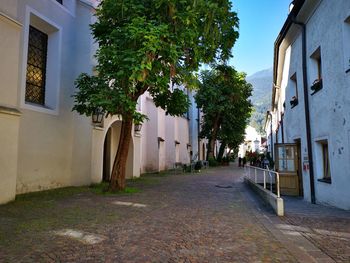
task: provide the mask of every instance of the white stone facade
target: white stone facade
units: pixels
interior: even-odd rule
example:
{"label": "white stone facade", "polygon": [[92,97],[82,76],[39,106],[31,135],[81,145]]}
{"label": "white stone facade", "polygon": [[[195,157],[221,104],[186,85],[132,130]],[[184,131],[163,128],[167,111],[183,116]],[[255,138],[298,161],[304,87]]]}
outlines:
{"label": "white stone facade", "polygon": [[262,151],[261,146],[261,135],[257,132],[255,128],[251,126],[247,126],[245,130],[245,136],[244,141],[243,143],[239,145],[239,149],[238,156],[242,158],[246,156],[246,152],[248,151],[256,152],[260,153]]}
{"label": "white stone facade", "polygon": [[[350,210],[350,178],[349,174],[350,166],[350,46],[350,1],[346,0],[329,1],[325,0],[308,0],[304,1],[295,1],[300,8],[294,20],[288,18],[283,29],[288,29],[285,34],[281,31],[278,44],[275,48],[275,68],[272,109],[272,129],[273,143],[300,143],[300,165],[304,199],[311,201],[311,194],[309,160],[304,98],[303,57],[303,42],[302,27],[294,22],[300,22],[305,24],[306,36],[306,58],[307,92],[309,107],[311,143],[312,147],[315,197],[316,202],[330,205]],[[268,136],[267,142],[271,152],[271,119],[268,114],[265,129]],[[316,79],[322,79],[322,89],[315,92],[310,88]],[[294,107],[291,103],[294,96],[299,101]],[[330,178],[328,178],[329,173],[325,172],[325,166],[330,168]]]}

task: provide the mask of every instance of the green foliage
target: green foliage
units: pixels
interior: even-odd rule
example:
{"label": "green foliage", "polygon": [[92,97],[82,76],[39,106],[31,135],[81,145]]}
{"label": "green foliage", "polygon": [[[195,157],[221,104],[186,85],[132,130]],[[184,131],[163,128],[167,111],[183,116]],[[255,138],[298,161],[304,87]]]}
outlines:
{"label": "green foliage", "polygon": [[197,78],[195,74],[201,63],[208,63],[216,61],[225,61],[231,57],[231,50],[238,36],[238,19],[236,13],[231,11],[231,3],[227,0],[146,0],[141,2],[136,0],[103,0],[96,11],[97,21],[91,27],[94,38],[99,45],[96,56],[98,61],[97,69],[98,76],[80,75],[76,82],[77,91],[74,95],[75,105],[72,109],[82,114],[90,116],[95,108],[102,108],[107,115],[113,115],[132,116],[135,122],[141,122],[147,117],[136,111],[137,99],[147,90],[153,97],[156,105],[165,109],[168,114],[179,116],[186,112],[189,105],[189,101],[186,94],[177,87],[184,84],[188,89],[197,86]]}
{"label": "green foliage", "polygon": [[253,93],[251,99],[254,109],[250,121],[250,125],[256,129],[260,134],[265,134],[264,127],[265,120],[267,111],[270,107],[271,101],[271,93],[272,89],[271,88],[273,80],[272,81],[273,75],[272,69],[268,69],[256,73],[251,76],[247,77],[247,81],[252,84],[253,88]]}
{"label": "green foliage", "polygon": [[[124,129],[130,129],[132,122],[139,124],[143,122],[147,117],[136,110],[138,98],[147,91],[152,96],[156,105],[164,109],[166,113],[175,116],[180,116],[187,112],[189,105],[189,100],[182,86],[189,89],[196,87],[198,83],[196,73],[201,63],[208,63],[228,60],[231,56],[231,50],[238,36],[238,19],[236,13],[231,11],[231,4],[229,0],[119,0],[102,0],[96,11],[96,21],[91,27],[93,36],[98,45],[96,56],[98,63],[96,68],[97,76],[90,76],[86,74],[81,74],[76,81],[77,92],[73,95],[74,99],[74,110],[81,114],[90,116],[96,108],[101,110],[107,115],[121,115]],[[111,176],[110,189],[124,189],[125,183],[126,159],[122,157],[127,155],[131,132],[124,132],[120,138],[120,150],[116,156]]]}
{"label": "green foliage", "polygon": [[62,187],[64,188],[60,188],[48,190],[34,192],[22,194],[16,196],[16,203],[20,203],[30,201],[42,200],[43,201],[49,201],[69,197],[79,193],[88,192],[88,189],[85,187]]}
{"label": "green foliage", "polygon": [[194,169],[197,170],[201,170],[202,166],[202,162],[201,161],[197,161],[195,164],[195,165]]}
{"label": "green foliage", "polygon": [[227,163],[231,161],[231,158],[228,156],[226,156],[222,158],[222,162]]}
{"label": "green foliage", "polygon": [[104,182],[97,184],[93,184],[89,187],[93,193],[97,194],[106,195],[125,194],[131,194],[140,192],[141,191],[137,188],[133,187],[127,187],[123,190],[118,191],[114,192],[108,191],[109,183],[105,182]]}
{"label": "green foliage", "polygon": [[204,115],[202,121],[200,137],[209,139],[209,141],[219,139],[223,145],[227,145],[232,149],[236,148],[244,138],[245,128],[249,120],[252,107],[251,102],[247,99],[251,96],[252,88],[250,84],[246,82],[244,73],[237,72],[234,68],[227,65],[219,65],[210,71],[204,71],[201,76],[201,85],[195,98],[198,106],[200,107]]}
{"label": "green foliage", "polygon": [[254,104],[254,110],[250,119],[250,125],[256,129],[260,134],[265,134],[264,127],[265,120],[266,116],[266,113],[270,106],[270,104],[271,96],[265,96],[260,98],[260,101]]}
{"label": "green foliage", "polygon": [[214,158],[208,158],[209,165],[210,167],[214,167],[218,166],[218,163],[216,159]]}

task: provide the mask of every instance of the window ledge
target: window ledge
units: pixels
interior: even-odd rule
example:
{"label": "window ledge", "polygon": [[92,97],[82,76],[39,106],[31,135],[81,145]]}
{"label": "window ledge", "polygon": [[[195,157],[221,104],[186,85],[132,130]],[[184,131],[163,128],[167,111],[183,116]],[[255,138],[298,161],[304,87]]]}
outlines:
{"label": "window ledge", "polygon": [[19,116],[21,115],[21,113],[18,109],[14,108],[7,107],[3,106],[0,106],[0,113],[5,114]]}
{"label": "window ledge", "polygon": [[312,96],[322,90],[322,88],[317,90],[316,90],[311,93],[310,95]]}
{"label": "window ledge", "polygon": [[296,106],[298,105],[298,100],[296,97],[295,99],[290,101],[291,109],[292,109]]}
{"label": "window ledge", "polygon": [[22,103],[21,108],[25,109],[39,112],[54,115],[59,115],[59,113],[57,109],[53,109],[47,106],[36,104],[27,102],[23,102],[25,103]]}
{"label": "window ledge", "polygon": [[319,182],[328,183],[326,184],[331,184],[332,183],[331,178],[321,178],[323,179],[318,179]]}

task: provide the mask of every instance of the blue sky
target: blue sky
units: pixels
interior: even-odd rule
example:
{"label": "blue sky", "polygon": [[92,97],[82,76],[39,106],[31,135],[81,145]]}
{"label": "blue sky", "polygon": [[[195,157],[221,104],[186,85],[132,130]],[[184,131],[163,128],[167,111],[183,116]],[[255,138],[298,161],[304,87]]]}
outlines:
{"label": "blue sky", "polygon": [[258,71],[272,67],[273,61],[273,44],[288,15],[288,11],[291,0],[231,0],[233,4],[233,8],[238,14],[240,21],[240,29],[239,27],[240,36],[234,47],[233,52],[234,57],[230,62],[237,70],[245,72],[250,75]]}

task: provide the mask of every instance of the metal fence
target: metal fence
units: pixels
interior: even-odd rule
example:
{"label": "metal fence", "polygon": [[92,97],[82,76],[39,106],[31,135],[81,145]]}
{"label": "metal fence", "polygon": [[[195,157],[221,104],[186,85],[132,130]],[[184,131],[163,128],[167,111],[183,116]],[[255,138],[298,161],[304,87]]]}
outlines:
{"label": "metal fence", "polygon": [[245,166],[245,176],[255,183],[261,185],[266,189],[272,192],[275,185],[275,189],[277,197],[280,197],[280,182],[279,173],[268,169],[269,168],[265,169],[258,167],[251,166],[247,165],[249,166]]}

